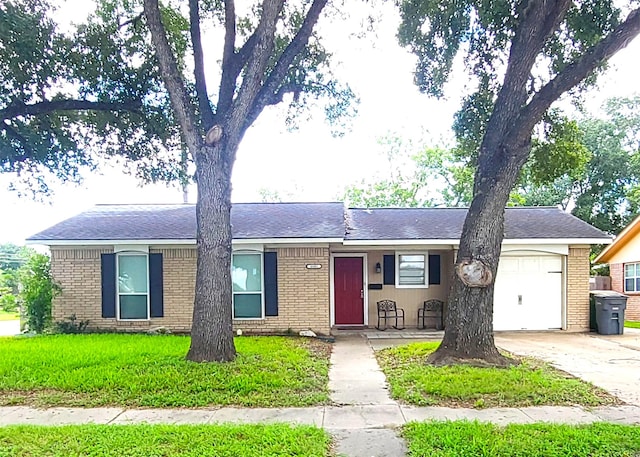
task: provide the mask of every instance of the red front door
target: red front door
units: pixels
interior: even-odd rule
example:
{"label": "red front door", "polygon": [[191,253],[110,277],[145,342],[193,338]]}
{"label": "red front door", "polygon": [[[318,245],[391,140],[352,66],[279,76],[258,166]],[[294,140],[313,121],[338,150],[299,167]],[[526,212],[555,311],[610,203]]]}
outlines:
{"label": "red front door", "polygon": [[364,312],[363,265],[363,257],[334,257],[334,287],[335,321],[335,325],[364,325]]}

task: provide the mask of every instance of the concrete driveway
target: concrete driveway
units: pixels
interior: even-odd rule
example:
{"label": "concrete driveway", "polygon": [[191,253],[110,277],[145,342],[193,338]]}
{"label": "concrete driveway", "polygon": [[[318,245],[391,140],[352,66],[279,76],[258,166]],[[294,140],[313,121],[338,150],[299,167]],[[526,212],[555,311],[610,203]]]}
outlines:
{"label": "concrete driveway", "polygon": [[640,405],[640,329],[625,329],[625,335],[608,336],[593,334],[578,334],[559,332],[532,333],[522,332],[496,333],[495,340],[498,347],[520,355],[533,356],[549,362],[556,367],[601,387],[629,404]]}
{"label": "concrete driveway", "polygon": [[0,336],[10,336],[15,335],[20,333],[20,320],[11,320],[9,321],[0,321]]}

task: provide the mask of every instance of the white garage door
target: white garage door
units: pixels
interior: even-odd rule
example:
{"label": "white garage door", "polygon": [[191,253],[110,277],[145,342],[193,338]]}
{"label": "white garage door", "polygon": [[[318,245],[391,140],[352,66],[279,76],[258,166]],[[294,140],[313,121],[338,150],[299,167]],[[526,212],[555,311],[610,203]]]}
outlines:
{"label": "white garage door", "polygon": [[499,263],[494,295],[494,330],[535,330],[558,329],[562,327],[562,256],[554,255],[545,256],[502,256]]}

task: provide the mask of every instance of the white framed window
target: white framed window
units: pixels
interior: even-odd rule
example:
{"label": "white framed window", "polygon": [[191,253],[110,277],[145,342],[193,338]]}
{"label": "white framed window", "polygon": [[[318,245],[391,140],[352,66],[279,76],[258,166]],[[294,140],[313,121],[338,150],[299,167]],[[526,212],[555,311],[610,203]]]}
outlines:
{"label": "white framed window", "polygon": [[149,302],[149,269],[148,254],[121,252],[117,254],[116,270],[117,284],[117,318],[120,320],[148,320],[150,315]]}
{"label": "white framed window", "polygon": [[233,319],[264,319],[264,289],[263,266],[263,254],[260,252],[234,252],[232,255],[232,273],[231,271],[233,290]]}
{"label": "white framed window", "polygon": [[396,252],[396,287],[401,288],[428,288],[428,252]]}
{"label": "white framed window", "polygon": [[629,263],[624,265],[624,288],[625,292],[640,292],[640,263]]}

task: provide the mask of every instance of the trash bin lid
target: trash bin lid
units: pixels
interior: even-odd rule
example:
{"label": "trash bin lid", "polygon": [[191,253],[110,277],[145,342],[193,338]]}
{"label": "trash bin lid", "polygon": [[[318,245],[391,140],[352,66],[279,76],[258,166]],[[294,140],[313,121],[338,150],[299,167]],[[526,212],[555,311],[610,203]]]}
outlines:
{"label": "trash bin lid", "polygon": [[590,294],[600,298],[605,298],[609,297],[614,298],[628,298],[628,296],[615,291],[607,290],[591,290]]}

